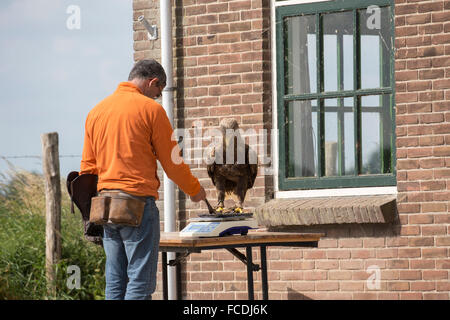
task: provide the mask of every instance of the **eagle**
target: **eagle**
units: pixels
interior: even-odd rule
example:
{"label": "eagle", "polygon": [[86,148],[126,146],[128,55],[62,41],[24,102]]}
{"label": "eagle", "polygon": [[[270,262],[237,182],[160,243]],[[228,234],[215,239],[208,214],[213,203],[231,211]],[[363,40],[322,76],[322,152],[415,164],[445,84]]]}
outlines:
{"label": "eagle", "polygon": [[239,125],[236,119],[228,119],[221,120],[219,125],[222,136],[222,141],[211,147],[208,156],[207,172],[218,192],[218,200],[216,212],[223,212],[225,196],[229,195],[233,198],[233,194],[237,199],[237,205],[234,209],[234,213],[243,213],[243,204],[248,189],[253,187],[257,175],[258,167],[256,154],[245,142],[240,135]]}

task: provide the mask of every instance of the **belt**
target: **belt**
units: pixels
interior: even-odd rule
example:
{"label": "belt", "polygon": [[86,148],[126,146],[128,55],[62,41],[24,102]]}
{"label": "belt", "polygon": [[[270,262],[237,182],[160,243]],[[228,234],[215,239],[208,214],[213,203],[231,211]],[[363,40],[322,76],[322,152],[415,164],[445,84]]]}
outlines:
{"label": "belt", "polygon": [[123,196],[140,200],[144,202],[146,202],[147,198],[155,198],[152,196],[147,196],[149,197],[143,196],[138,196],[130,194],[122,190],[118,189],[103,189],[99,191],[99,194],[106,196],[119,195]]}

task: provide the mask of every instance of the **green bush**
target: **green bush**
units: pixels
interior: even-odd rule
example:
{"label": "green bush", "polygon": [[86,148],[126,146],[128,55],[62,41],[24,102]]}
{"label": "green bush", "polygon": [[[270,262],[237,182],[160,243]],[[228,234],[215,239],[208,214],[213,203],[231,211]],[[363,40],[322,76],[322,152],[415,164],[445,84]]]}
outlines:
{"label": "green bush", "polygon": [[[47,292],[47,285],[45,275],[45,204],[44,183],[41,175],[22,171],[12,170],[7,177],[3,173],[0,185],[0,299],[103,299],[105,283],[104,274],[105,255],[102,248],[89,242],[84,239],[81,216],[77,209],[75,214],[70,213],[70,202],[63,180],[61,185],[63,198],[62,202],[61,235],[62,239],[61,260],[56,266],[57,281],[56,286],[56,294],[51,296]],[[71,264],[79,267],[81,284],[79,289],[69,289],[67,283],[73,273],[68,273],[68,268]]]}

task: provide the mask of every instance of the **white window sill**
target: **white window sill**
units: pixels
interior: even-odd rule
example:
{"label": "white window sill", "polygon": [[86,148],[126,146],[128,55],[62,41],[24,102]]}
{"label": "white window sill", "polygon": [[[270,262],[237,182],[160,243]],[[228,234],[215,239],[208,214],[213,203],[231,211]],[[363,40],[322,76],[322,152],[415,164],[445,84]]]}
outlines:
{"label": "white window sill", "polygon": [[397,195],[397,186],[391,186],[389,187],[379,187],[357,188],[350,188],[328,189],[301,190],[283,191],[275,191],[275,199],[303,198],[320,197],[327,197],[350,196],[357,196],[380,195]]}

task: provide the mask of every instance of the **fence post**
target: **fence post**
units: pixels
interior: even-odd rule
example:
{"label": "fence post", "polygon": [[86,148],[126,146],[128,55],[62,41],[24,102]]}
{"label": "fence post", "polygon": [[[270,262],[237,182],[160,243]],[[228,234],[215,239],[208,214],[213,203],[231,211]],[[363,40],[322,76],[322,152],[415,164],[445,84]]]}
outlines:
{"label": "fence post", "polygon": [[58,132],[41,134],[42,150],[42,160],[45,186],[46,202],[46,274],[48,294],[54,297],[56,294],[56,274],[54,266],[61,259],[61,196],[60,173],[58,142]]}

